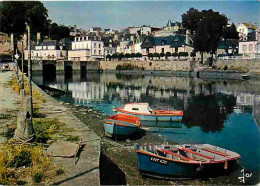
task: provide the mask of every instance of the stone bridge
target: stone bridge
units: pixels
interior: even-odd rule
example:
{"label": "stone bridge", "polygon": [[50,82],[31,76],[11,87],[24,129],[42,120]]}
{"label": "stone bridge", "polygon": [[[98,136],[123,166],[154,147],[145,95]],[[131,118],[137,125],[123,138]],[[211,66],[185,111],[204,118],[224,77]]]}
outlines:
{"label": "stone bridge", "polygon": [[45,67],[55,67],[56,71],[63,71],[67,68],[71,68],[73,71],[76,70],[97,70],[101,69],[98,67],[100,66],[98,61],[73,61],[55,60],[33,60],[32,63],[32,70],[35,71],[43,71]]}

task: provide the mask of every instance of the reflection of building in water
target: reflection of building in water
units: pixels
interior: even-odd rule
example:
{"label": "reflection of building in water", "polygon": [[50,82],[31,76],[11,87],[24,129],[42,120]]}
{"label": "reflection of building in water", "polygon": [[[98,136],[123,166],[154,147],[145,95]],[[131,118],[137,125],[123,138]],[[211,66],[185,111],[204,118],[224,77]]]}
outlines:
{"label": "reflection of building in water", "polygon": [[68,90],[72,92],[72,96],[75,100],[75,103],[81,104],[82,103],[87,103],[90,101],[100,101],[100,102],[104,100],[104,94],[106,91],[106,87],[102,84],[97,83],[93,82],[81,82],[79,83],[69,83],[68,86]]}

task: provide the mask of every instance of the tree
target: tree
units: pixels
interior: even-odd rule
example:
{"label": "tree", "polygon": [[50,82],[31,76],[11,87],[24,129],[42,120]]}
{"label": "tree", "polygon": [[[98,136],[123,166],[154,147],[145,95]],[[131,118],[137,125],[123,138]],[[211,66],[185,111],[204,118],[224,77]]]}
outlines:
{"label": "tree", "polygon": [[142,57],[142,54],[141,53],[137,53],[136,52],[135,57],[140,58]]}
{"label": "tree", "polygon": [[166,56],[165,54],[166,58],[167,60],[169,56],[170,58],[171,54],[170,52],[166,52]]}
{"label": "tree", "polygon": [[154,52],[153,57],[157,57],[160,58],[160,54],[159,53],[155,53]]}
{"label": "tree", "polygon": [[193,7],[188,10],[190,11],[188,11],[182,15],[182,24],[184,28],[191,30],[191,34],[194,34],[194,32],[197,28],[202,16],[200,12],[196,9],[194,9]]}
{"label": "tree", "polygon": [[239,39],[239,35],[237,31],[236,27],[234,23],[231,23],[233,24],[229,27],[225,27],[223,33],[223,37],[225,40],[230,39]]}
{"label": "tree", "polygon": [[112,56],[109,54],[107,54],[106,56],[107,60],[108,58],[110,61]]}
{"label": "tree", "polygon": [[112,54],[112,56],[113,60],[117,58],[118,58],[118,54],[116,53]]}
{"label": "tree", "polygon": [[154,56],[153,53],[148,53],[148,57],[149,59],[152,58],[152,60]]}
{"label": "tree", "polygon": [[37,32],[41,32],[44,34],[48,33],[48,22],[47,24],[48,11],[41,2],[37,1],[18,1],[20,2],[3,1],[0,7],[0,31],[3,32],[10,34],[10,33],[14,33],[17,38],[21,36],[26,30],[26,23],[30,25],[32,34],[36,34]]}
{"label": "tree", "polygon": [[179,55],[177,54],[179,53],[176,52],[172,53],[173,58],[174,57],[177,57]]}
{"label": "tree", "polygon": [[164,57],[166,55],[164,53],[160,53],[160,57]]}
{"label": "tree", "polygon": [[195,32],[194,41],[194,45],[195,51],[197,51],[201,52],[202,63],[203,61],[203,53],[206,52],[211,54],[211,59],[210,66],[212,65],[213,55],[217,50],[218,45],[223,34],[224,29],[227,25],[228,20],[226,16],[222,15],[218,12],[214,12],[211,8],[210,10],[203,10],[201,13],[202,17]]}
{"label": "tree", "polygon": [[136,54],[135,53],[131,53],[131,58],[137,57],[136,56]]}
{"label": "tree", "polygon": [[120,60],[126,56],[122,53],[121,52],[118,56],[119,60]]}
{"label": "tree", "polygon": [[125,58],[130,58],[131,56],[131,54],[127,53],[125,54]]}
{"label": "tree", "polygon": [[70,29],[68,27],[61,25],[60,26],[56,23],[52,23],[50,27],[50,31],[51,35],[50,36],[52,40],[57,40],[59,41],[64,38],[69,38],[70,34]]}

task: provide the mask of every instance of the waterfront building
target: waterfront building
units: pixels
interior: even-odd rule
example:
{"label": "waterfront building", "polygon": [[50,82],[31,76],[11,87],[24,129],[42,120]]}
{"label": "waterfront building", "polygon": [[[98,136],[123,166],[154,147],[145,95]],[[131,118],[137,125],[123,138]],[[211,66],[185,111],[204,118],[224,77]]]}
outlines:
{"label": "waterfront building", "polygon": [[129,33],[134,35],[138,34],[138,31],[140,31],[140,27],[129,27]]}
{"label": "waterfront building", "polygon": [[[40,42],[39,41],[36,43],[32,42],[31,47],[31,59],[36,60],[52,60],[67,59],[67,51],[64,44],[59,42],[56,40],[48,40]],[[28,60],[28,48],[26,47],[24,51],[24,56],[25,60]]]}
{"label": "waterfront building", "polygon": [[249,39],[250,35],[254,33],[255,29],[256,29],[254,25],[250,23],[240,23],[237,27],[237,31],[239,34],[239,36],[240,40],[245,41],[247,41]]}
{"label": "waterfront building", "polygon": [[168,20],[170,21],[168,21],[166,26],[164,28],[165,31],[169,31],[176,32],[180,30],[181,28],[181,23],[179,22],[172,23],[170,19]]}
{"label": "waterfront building", "polygon": [[152,28],[149,26],[147,26],[143,25],[140,29],[140,35],[147,35],[145,36],[151,35],[152,31]]}
{"label": "waterfront building", "polygon": [[91,33],[95,33],[97,36],[101,31],[102,33],[102,31],[101,27],[94,27],[90,28],[89,32]]}
{"label": "waterfront building", "polygon": [[101,39],[101,37],[94,34],[90,34],[88,35],[77,37],[74,38],[74,41],[72,41],[72,50],[69,50],[68,53],[68,59],[74,61],[90,61],[103,60],[104,58],[104,43]]}
{"label": "waterfront building", "polygon": [[148,53],[162,53],[166,54],[168,52],[172,53],[187,52],[190,54],[192,52],[193,48],[191,44],[189,32],[187,35],[182,35],[176,34],[175,36],[157,37],[147,36],[144,40],[141,46],[142,50],[142,55],[147,57]]}
{"label": "waterfront building", "polygon": [[255,58],[256,54],[260,54],[260,52],[259,43],[256,41],[240,41],[239,44],[239,54],[247,55],[248,56],[252,58]]}
{"label": "waterfront building", "polygon": [[234,39],[228,39],[225,41],[221,41],[218,47],[217,52],[217,56],[226,55],[230,55],[237,54],[238,52],[238,40]]}
{"label": "waterfront building", "polygon": [[103,37],[102,40],[104,43],[104,55],[105,59],[108,54],[112,56],[115,52],[116,54],[116,49],[115,45],[111,36],[107,37]]}

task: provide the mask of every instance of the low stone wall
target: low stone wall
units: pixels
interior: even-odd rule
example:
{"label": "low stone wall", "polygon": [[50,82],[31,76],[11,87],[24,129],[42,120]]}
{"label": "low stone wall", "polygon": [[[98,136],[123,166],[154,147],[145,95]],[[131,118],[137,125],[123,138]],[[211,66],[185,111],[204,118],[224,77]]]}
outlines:
{"label": "low stone wall", "polygon": [[215,63],[213,64],[219,69],[223,69],[226,65],[228,70],[238,70],[245,71],[249,72],[260,71],[260,61],[259,59],[257,60],[219,60]]}
{"label": "low stone wall", "polygon": [[194,62],[188,61],[100,61],[100,69],[103,70],[115,70],[117,65],[121,65],[127,63],[131,63],[129,64],[135,65],[141,68],[144,68],[144,70],[148,70],[153,71],[157,70],[166,71],[189,71],[193,70],[195,65]]}

